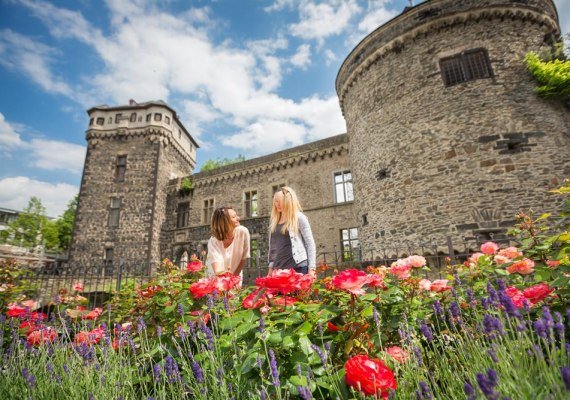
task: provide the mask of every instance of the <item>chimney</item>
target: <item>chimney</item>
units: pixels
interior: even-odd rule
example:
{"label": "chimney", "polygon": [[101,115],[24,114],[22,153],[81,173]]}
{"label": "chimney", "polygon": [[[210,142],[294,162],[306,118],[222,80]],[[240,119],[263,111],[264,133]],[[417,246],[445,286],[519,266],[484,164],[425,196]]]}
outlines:
{"label": "chimney", "polygon": [[129,106],[136,106],[137,104],[137,102],[135,100],[131,99],[129,101]]}

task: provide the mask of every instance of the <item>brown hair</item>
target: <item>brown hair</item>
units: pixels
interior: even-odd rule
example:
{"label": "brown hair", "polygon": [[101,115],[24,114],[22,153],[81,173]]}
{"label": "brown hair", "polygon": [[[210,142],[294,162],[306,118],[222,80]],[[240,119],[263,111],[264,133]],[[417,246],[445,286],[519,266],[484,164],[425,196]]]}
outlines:
{"label": "brown hair", "polygon": [[216,239],[220,240],[224,240],[228,238],[234,227],[229,215],[229,211],[233,207],[219,207],[214,210],[212,217],[211,224],[211,233]]}

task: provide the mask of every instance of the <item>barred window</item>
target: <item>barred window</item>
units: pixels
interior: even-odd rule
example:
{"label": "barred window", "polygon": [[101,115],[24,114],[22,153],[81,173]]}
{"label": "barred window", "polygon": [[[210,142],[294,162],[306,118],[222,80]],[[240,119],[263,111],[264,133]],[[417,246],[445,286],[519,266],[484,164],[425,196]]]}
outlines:
{"label": "barred window", "polygon": [[208,199],[204,200],[204,206],[202,215],[204,224],[209,224],[211,220],[213,212],[214,206],[214,199]]}
{"label": "barred window", "polygon": [[155,113],[154,116],[154,121],[160,122],[161,120],[162,122],[162,114],[158,113]]}
{"label": "barred window", "polygon": [[334,174],[335,203],[341,203],[355,200],[354,199],[352,180],[351,172],[349,170],[340,172]]}
{"label": "barred window", "polygon": [[117,197],[112,197],[111,199],[110,206],[108,222],[108,226],[111,227],[118,227],[119,225],[120,215],[121,199]]}
{"label": "barred window", "polygon": [[119,114],[116,114],[115,119],[115,123],[119,123],[120,122],[122,118],[122,114],[121,113],[117,113]]}
{"label": "barred window", "polygon": [[147,114],[146,117],[146,122],[150,122],[152,117],[152,114]]}
{"label": "barred window", "polygon": [[116,163],[115,174],[115,178],[116,182],[124,182],[127,162],[127,156],[125,155],[119,155],[121,156],[117,156]]}
{"label": "barred window", "polygon": [[98,119],[97,117],[96,124],[99,125],[104,125],[104,118],[100,117]]}
{"label": "barred window", "polygon": [[457,84],[479,79],[489,78],[493,76],[493,72],[486,49],[481,48],[469,50],[453,56],[441,59],[439,63],[443,81],[446,87],[452,86]]}
{"label": "barred window", "polygon": [[189,214],[190,206],[189,202],[185,202],[183,203],[179,203],[177,207],[177,228],[181,228],[186,227],[189,225]]}
{"label": "barred window", "polygon": [[137,114],[135,113],[131,113],[130,120],[130,122],[136,122],[137,118]]}

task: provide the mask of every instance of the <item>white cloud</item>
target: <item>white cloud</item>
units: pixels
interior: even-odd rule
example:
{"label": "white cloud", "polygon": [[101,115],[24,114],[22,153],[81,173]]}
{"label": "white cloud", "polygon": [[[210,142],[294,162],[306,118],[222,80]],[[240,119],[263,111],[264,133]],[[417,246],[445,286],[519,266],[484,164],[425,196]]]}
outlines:
{"label": "white cloud", "polygon": [[8,150],[12,148],[21,146],[23,143],[19,134],[15,130],[5,119],[4,115],[0,112],[0,150]]}
{"label": "white cloud", "polygon": [[258,154],[264,154],[277,151],[287,147],[303,144],[306,133],[306,129],[303,125],[288,121],[265,119],[260,119],[238,133],[224,139],[223,143],[230,146],[251,151]]}
{"label": "white cloud", "polygon": [[[190,99],[176,102],[172,106],[182,105],[181,118],[197,136],[202,135],[205,127],[219,119],[242,133],[255,134],[260,127],[270,126],[291,127],[291,136],[296,138],[301,134],[301,142],[322,134],[334,124],[329,136],[345,130],[338,102],[327,99],[301,99],[297,101],[281,97],[276,92],[283,82],[282,66],[292,62],[304,67],[310,60],[310,45],[302,45],[293,57],[287,54],[288,41],[278,33],[277,38],[236,44],[230,40],[217,44],[210,36],[212,27],[222,22],[210,20],[209,10],[191,8],[176,15],[167,14],[153,1],[108,1],[109,13],[112,17],[110,31],[106,34],[91,26],[80,13],[66,10],[45,2],[21,0],[44,23],[56,38],[78,40],[91,47],[100,58],[105,67],[92,76],[84,78],[89,86],[84,92],[92,104],[111,101],[123,105],[127,99]],[[346,1],[332,0],[324,4],[324,8],[312,8],[310,3],[303,1],[302,6],[306,17],[301,24],[317,17],[316,12],[324,11],[329,24],[340,30],[358,9],[355,0]],[[258,153],[267,148],[262,141],[253,143],[252,152]],[[234,139],[233,135],[225,143],[242,149]],[[316,38],[334,33],[308,33]],[[325,120],[317,121],[312,117],[316,114],[326,116]],[[203,138],[202,144],[207,144],[207,138]],[[336,18],[333,24],[329,18]]]}
{"label": "white cloud", "polygon": [[306,69],[309,64],[310,66],[311,60],[311,46],[308,44],[303,44],[298,47],[297,51],[291,58],[291,64],[298,67],[302,69]]}
{"label": "white cloud", "polygon": [[33,139],[30,143],[28,147],[31,152],[30,160],[34,166],[48,170],[65,170],[76,174],[80,174],[83,167],[86,149],[85,146],[83,146],[67,142],[41,139]]}
{"label": "white cloud", "polygon": [[51,65],[55,60],[56,50],[30,38],[19,34],[8,29],[0,30],[0,63],[8,68],[19,71],[38,84],[47,92],[61,94],[72,98],[76,98],[70,86],[60,79],[54,76],[51,71]]}
{"label": "white cloud", "polygon": [[279,11],[283,10],[285,8],[292,8],[295,4],[295,0],[276,0],[272,5],[264,8],[264,11],[268,12]]}
{"label": "white cloud", "polygon": [[291,33],[295,36],[305,39],[315,39],[322,43],[322,40],[332,35],[337,35],[343,32],[347,27],[350,20],[357,14],[361,12],[361,8],[357,4],[356,0],[328,0],[328,1],[316,4],[308,1],[302,1],[299,7],[300,21],[290,26]]}
{"label": "white cloud", "polygon": [[334,61],[338,58],[337,57],[334,52],[329,49],[326,49],[324,53],[325,58],[325,62],[328,67],[333,61]]}
{"label": "white cloud", "polygon": [[60,216],[66,208],[68,203],[78,192],[78,187],[64,183],[50,183],[36,180],[21,176],[0,179],[0,186],[2,189],[0,192],[0,204],[7,208],[18,210],[22,210],[26,207],[31,196],[35,196],[40,198],[48,216],[53,217]]}
{"label": "white cloud", "polygon": [[358,24],[358,30],[365,35],[371,32],[386,22],[394,17],[398,14],[395,10],[389,10],[385,8],[386,1],[382,1],[377,4],[377,8],[375,8],[366,13],[362,19]]}
{"label": "white cloud", "polygon": [[67,142],[42,139],[43,138],[34,138],[28,141],[22,139],[20,132],[26,128],[24,126],[6,121],[4,115],[0,112],[0,150],[12,156],[18,151],[26,153],[18,156],[35,167],[48,170],[65,170],[77,174],[81,173],[83,166],[86,148],[83,146]]}

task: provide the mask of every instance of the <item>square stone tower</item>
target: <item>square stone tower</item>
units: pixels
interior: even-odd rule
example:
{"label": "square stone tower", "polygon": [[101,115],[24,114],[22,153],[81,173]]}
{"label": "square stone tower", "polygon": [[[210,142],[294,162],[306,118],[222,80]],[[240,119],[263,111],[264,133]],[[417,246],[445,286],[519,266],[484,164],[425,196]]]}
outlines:
{"label": "square stone tower", "polygon": [[111,107],[105,105],[93,107],[87,111],[90,119],[86,135],[88,144],[81,185],[69,261],[70,266],[78,269],[102,266],[111,271],[121,261],[144,272],[160,259],[160,233],[166,217],[166,189],[170,179],[190,175],[195,166],[197,143],[181,123],[175,111],[162,101],[139,103],[131,100],[128,105]]}

